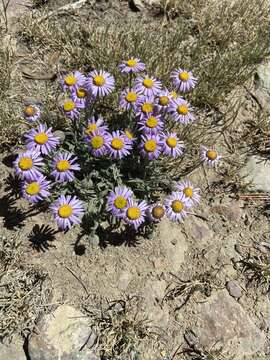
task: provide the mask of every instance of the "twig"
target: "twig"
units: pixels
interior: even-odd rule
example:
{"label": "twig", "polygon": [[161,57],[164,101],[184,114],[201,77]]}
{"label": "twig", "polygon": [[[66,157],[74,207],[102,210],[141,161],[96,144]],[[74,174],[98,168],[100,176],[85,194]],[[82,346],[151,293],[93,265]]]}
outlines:
{"label": "twig", "polygon": [[49,12],[43,16],[38,19],[37,23],[40,23],[48,18],[50,18],[66,12],[78,9],[85,5],[88,1],[89,0],[80,0],[74,3],[65,5],[56,10]]}
{"label": "twig", "polygon": [[179,350],[182,346],[184,344],[180,344],[176,349],[172,356],[170,360],[176,359],[175,358],[177,355]]}
{"label": "twig", "polygon": [[196,214],[197,213],[187,212],[187,214],[192,215],[201,219],[205,221],[209,221],[210,220],[202,215]]}
{"label": "twig", "polygon": [[77,279],[82,286],[85,291],[87,295],[87,296],[91,296],[90,295],[86,287],[82,281],[70,268],[65,265],[63,266]]}
{"label": "twig", "polygon": [[261,201],[270,200],[270,194],[243,194],[238,196],[238,198],[241,200],[257,200]]}

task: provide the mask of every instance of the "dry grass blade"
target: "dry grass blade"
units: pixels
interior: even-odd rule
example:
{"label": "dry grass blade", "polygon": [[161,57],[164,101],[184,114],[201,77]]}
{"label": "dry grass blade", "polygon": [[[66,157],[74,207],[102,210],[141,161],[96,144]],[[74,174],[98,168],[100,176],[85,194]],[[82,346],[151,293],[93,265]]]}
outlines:
{"label": "dry grass blade", "polygon": [[247,279],[247,286],[254,286],[257,288],[261,288],[263,294],[269,293],[270,289],[270,260],[269,256],[263,255],[250,255],[248,254],[245,258],[239,261],[240,269],[242,273],[244,273]]}
{"label": "dry grass blade", "polygon": [[32,265],[24,265],[21,260],[22,255],[19,242],[17,238],[11,239],[2,236],[0,244],[0,287],[1,291],[0,300],[0,342],[6,342],[11,340],[14,334],[27,335],[27,331],[31,330],[35,324],[37,318],[44,310],[43,306],[47,301],[50,295],[50,290],[45,286],[46,282],[47,274],[42,270]]}
{"label": "dry grass blade", "polygon": [[85,307],[85,310],[91,318],[98,334],[99,338],[99,345],[106,359],[117,359],[121,356],[128,356],[132,350],[135,350],[139,343],[148,339],[154,339],[158,334],[158,329],[154,328],[147,319],[138,309],[138,299],[135,297],[109,302],[105,310],[101,309],[97,311],[93,311],[92,308]]}
{"label": "dry grass blade", "polygon": [[166,293],[163,300],[172,300],[180,298],[181,302],[176,308],[175,311],[180,309],[187,304],[187,303],[196,292],[200,293],[207,297],[211,295],[212,289],[220,288],[220,285],[217,285],[215,282],[219,270],[212,270],[196,276],[189,280],[183,280],[174,274],[170,273],[174,280],[168,285]]}

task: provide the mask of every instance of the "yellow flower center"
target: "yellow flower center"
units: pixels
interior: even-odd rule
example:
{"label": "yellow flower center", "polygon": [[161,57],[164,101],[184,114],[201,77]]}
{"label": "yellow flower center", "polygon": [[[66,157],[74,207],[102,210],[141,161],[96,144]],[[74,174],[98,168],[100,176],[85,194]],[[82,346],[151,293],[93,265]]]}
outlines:
{"label": "yellow flower center", "polygon": [[190,77],[188,73],[189,72],[184,71],[184,72],[179,73],[179,79],[184,82],[188,81]]}
{"label": "yellow flower center", "polygon": [[166,139],[166,144],[171,148],[175,148],[177,145],[177,139],[173,137],[170,137]]}
{"label": "yellow flower center", "polygon": [[85,130],[85,134],[89,135],[96,130],[97,130],[98,126],[97,128],[97,124],[93,123],[94,124],[88,124],[87,128]]}
{"label": "yellow flower center", "polygon": [[148,118],[146,122],[146,126],[150,128],[155,128],[158,124],[158,120],[153,116],[152,116]]}
{"label": "yellow flower center", "polygon": [[206,152],[206,156],[209,158],[207,159],[214,160],[217,158],[217,152],[214,150],[209,150]]}
{"label": "yellow flower center", "polygon": [[72,100],[68,100],[64,103],[63,108],[65,112],[69,112],[75,109],[75,104]]}
{"label": "yellow flower center", "polygon": [[29,117],[36,115],[37,111],[35,107],[31,106],[27,106],[24,111],[24,114]]}
{"label": "yellow flower center", "polygon": [[144,145],[144,149],[148,152],[154,152],[156,150],[157,146],[157,144],[155,140],[150,140],[146,141]]}
{"label": "yellow flower center", "polygon": [[31,182],[33,183],[29,183],[26,187],[26,190],[25,190],[28,195],[36,195],[38,194],[40,190],[40,186],[38,182]]}
{"label": "yellow flower center", "polygon": [[170,95],[175,99],[177,99],[178,95],[176,91],[172,91],[171,93],[170,91]]}
{"label": "yellow flower center", "polygon": [[58,215],[62,218],[68,218],[72,215],[73,211],[72,207],[70,205],[66,204],[65,204],[61,206],[60,206],[58,210]]}
{"label": "yellow flower center", "polygon": [[133,67],[137,65],[137,61],[134,59],[130,59],[126,62],[127,66],[132,67]]}
{"label": "yellow flower center", "polygon": [[184,208],[184,204],[180,201],[178,200],[174,200],[171,205],[172,210],[176,213],[180,213]]}
{"label": "yellow flower center", "polygon": [[75,76],[73,75],[70,75],[66,76],[64,80],[66,85],[71,86],[75,85],[77,82],[77,80]]}
{"label": "yellow flower center", "polygon": [[153,111],[153,104],[151,103],[144,103],[142,106],[142,111],[145,113],[149,113]]}
{"label": "yellow flower center", "polygon": [[147,89],[148,87],[148,89],[153,87],[154,83],[155,82],[151,79],[147,78],[148,79],[144,79],[143,84]]}
{"label": "yellow flower center", "polygon": [[169,103],[169,98],[166,96],[160,96],[159,99],[159,104],[163,106],[167,106]]}
{"label": "yellow flower center", "polygon": [[131,141],[134,137],[134,136],[129,130],[125,130],[125,134]]}
{"label": "yellow flower center", "polygon": [[124,143],[121,139],[117,138],[116,138],[111,141],[111,145],[115,150],[119,150],[123,148],[124,147]]}
{"label": "yellow flower center", "polygon": [[137,95],[135,92],[128,92],[125,98],[127,102],[134,102],[136,101],[138,96]]}
{"label": "yellow flower center", "polygon": [[104,143],[104,138],[102,136],[96,135],[97,136],[93,136],[91,140],[91,144],[94,149],[98,149],[102,147]]}
{"label": "yellow flower center", "polygon": [[187,106],[185,105],[179,105],[177,108],[177,112],[181,115],[186,115],[188,112],[189,111]]}
{"label": "yellow flower center", "polygon": [[36,135],[35,134],[34,140],[36,143],[41,145],[45,144],[48,140],[48,135],[46,133],[42,132],[40,133]]}
{"label": "yellow flower center", "polygon": [[83,88],[78,88],[76,92],[79,99],[80,98],[85,98],[87,95],[87,91]]}
{"label": "yellow flower center", "polygon": [[165,212],[164,208],[161,206],[155,206],[152,210],[152,216],[157,219],[161,219],[164,216]]}
{"label": "yellow flower center", "polygon": [[120,195],[116,197],[114,201],[114,204],[117,209],[121,209],[125,208],[127,204],[127,200],[122,196]]}
{"label": "yellow flower center", "polygon": [[70,169],[70,163],[66,160],[59,160],[56,165],[57,170],[61,172],[62,172],[66,171]]}
{"label": "yellow flower center", "polygon": [[96,86],[103,86],[105,83],[105,78],[103,76],[99,75],[98,75],[94,77],[93,81]]}
{"label": "yellow flower center", "polygon": [[191,198],[193,195],[193,191],[191,187],[188,187],[184,189],[183,192],[185,196]]}
{"label": "yellow flower center", "polygon": [[130,207],[129,209],[128,207],[127,213],[127,217],[131,220],[136,220],[140,218],[141,214],[141,212],[139,208],[137,207]]}
{"label": "yellow flower center", "polygon": [[19,160],[18,164],[19,168],[24,171],[27,170],[31,169],[33,165],[33,162],[31,158],[29,157],[23,157]]}

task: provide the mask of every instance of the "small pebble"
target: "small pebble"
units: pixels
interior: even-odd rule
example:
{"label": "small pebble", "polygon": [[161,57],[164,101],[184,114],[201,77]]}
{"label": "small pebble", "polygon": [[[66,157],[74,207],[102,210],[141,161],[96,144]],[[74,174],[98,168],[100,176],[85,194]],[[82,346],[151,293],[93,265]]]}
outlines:
{"label": "small pebble", "polygon": [[235,298],[238,299],[242,296],[242,290],[238,284],[236,282],[232,281],[228,281],[226,285],[226,287],[230,295]]}

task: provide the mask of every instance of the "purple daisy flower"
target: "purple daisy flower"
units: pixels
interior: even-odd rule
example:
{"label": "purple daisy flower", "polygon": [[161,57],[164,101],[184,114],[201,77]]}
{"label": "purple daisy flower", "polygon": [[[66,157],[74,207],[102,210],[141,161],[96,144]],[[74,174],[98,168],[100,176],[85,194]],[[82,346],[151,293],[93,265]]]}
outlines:
{"label": "purple daisy flower", "polygon": [[42,176],[42,172],[40,171],[40,167],[44,166],[43,161],[43,160],[40,155],[41,155],[39,151],[33,150],[35,151],[28,151],[19,154],[14,162],[15,173],[22,179],[24,179],[29,181],[33,181],[37,178],[41,176]]}
{"label": "purple daisy flower", "polygon": [[91,154],[95,156],[96,157],[101,157],[107,154],[108,153],[107,146],[107,139],[108,133],[105,131],[99,130],[95,130],[87,139],[87,141]]}
{"label": "purple daisy flower", "polygon": [[153,160],[158,158],[161,152],[161,148],[160,139],[158,135],[150,134],[146,134],[141,136],[140,151],[141,155],[145,158],[148,158],[149,160]]}
{"label": "purple daisy flower", "polygon": [[52,128],[47,129],[46,125],[42,124],[40,124],[37,129],[32,129],[28,132],[25,135],[26,142],[26,146],[28,150],[36,150],[40,152],[41,154],[46,155],[53,150],[59,145],[60,141],[60,139],[54,136],[52,132]]}
{"label": "purple daisy flower", "polygon": [[66,195],[68,196],[60,195],[56,202],[51,205],[50,208],[57,223],[59,228],[63,230],[68,229],[74,224],[79,224],[84,213],[83,203],[74,196]]}
{"label": "purple daisy flower", "polygon": [[139,98],[139,95],[135,89],[130,89],[126,88],[121,94],[120,99],[120,107],[126,110],[134,109]]}
{"label": "purple daisy flower", "polygon": [[191,204],[187,198],[186,198],[182,192],[174,192],[166,198],[164,202],[164,204],[166,208],[166,213],[169,219],[175,222],[180,222],[181,220],[187,216],[187,214],[186,209],[190,207],[192,205]]}
{"label": "purple daisy flower", "polygon": [[144,118],[138,122],[139,126],[139,130],[145,133],[150,134],[155,134],[163,130],[165,123],[164,125],[164,121],[161,115],[155,115],[153,114],[149,116],[145,118]]}
{"label": "purple daisy flower", "polygon": [[183,99],[182,98],[178,98],[172,100],[168,109],[168,111],[174,120],[183,124],[186,124],[195,120],[193,113],[192,114],[193,109],[189,103]]}
{"label": "purple daisy flower", "polygon": [[200,190],[199,188],[195,188],[189,180],[184,180],[183,182],[177,183],[175,187],[176,187],[177,191],[183,193],[186,198],[190,200],[191,203],[198,204],[200,201],[200,193],[199,195]]}
{"label": "purple daisy flower", "polygon": [[165,90],[161,90],[156,99],[156,100],[158,107],[159,110],[167,111],[168,108],[170,104],[171,100],[173,97],[167,89],[163,89]]}
{"label": "purple daisy flower", "polygon": [[31,122],[35,122],[35,121],[39,120],[39,119],[41,115],[41,111],[39,107],[35,105],[29,105],[27,106],[26,106],[23,113],[24,113],[24,117],[27,121]]}
{"label": "purple daisy flower", "polygon": [[73,120],[79,118],[80,115],[79,110],[81,107],[80,103],[78,102],[76,102],[71,99],[66,99],[68,100],[65,100],[62,106],[62,110],[64,114],[64,115]]}
{"label": "purple daisy flower", "polygon": [[125,186],[119,186],[114,189],[114,191],[110,191],[107,202],[107,210],[113,214],[115,216],[120,218],[124,216],[128,203],[129,199],[131,199],[133,195],[133,192]]}
{"label": "purple daisy flower", "polygon": [[100,116],[97,120],[93,117],[89,119],[88,118],[88,122],[86,128],[84,128],[84,134],[85,136],[89,136],[93,134],[93,132],[97,131],[98,130],[103,131],[107,131],[108,129],[108,125],[105,123],[103,118],[101,117]]}
{"label": "purple daisy flower", "polygon": [[188,71],[180,68],[181,69],[176,69],[172,71],[171,76],[172,82],[174,87],[179,91],[184,93],[189,91],[194,88],[197,82],[197,78],[194,77],[192,71]]}
{"label": "purple daisy flower", "polygon": [[131,142],[127,136],[126,136],[124,132],[117,130],[118,131],[113,131],[112,134],[107,133],[106,140],[106,144],[109,155],[114,159],[120,159],[130,154],[130,150],[132,149],[132,140]]}
{"label": "purple daisy flower", "polygon": [[145,64],[141,62],[142,61],[138,58],[133,58],[133,57],[129,59],[125,61],[124,61],[119,65],[119,69],[121,73],[137,73],[143,71],[145,68]]}
{"label": "purple daisy flower", "polygon": [[140,76],[135,79],[135,84],[134,88],[140,93],[146,96],[153,96],[158,95],[161,90],[162,86],[161,82],[157,80],[157,79],[153,77],[149,77],[148,75],[144,76]]}
{"label": "purple daisy flower", "polygon": [[171,133],[167,132],[162,134],[161,135],[161,142],[162,150],[163,154],[167,156],[171,156],[175,158],[182,155],[185,148],[184,143],[178,139],[177,134],[172,132]]}
{"label": "purple daisy flower", "polygon": [[166,213],[166,209],[165,208],[162,204],[158,203],[156,204],[154,204],[148,207],[147,211],[147,215],[148,219],[152,222],[157,222],[161,221],[164,217]]}
{"label": "purple daisy flower", "polygon": [[90,101],[91,98],[87,90],[83,87],[78,87],[78,88],[73,90],[70,95],[73,102],[77,104],[78,107],[83,109],[87,106]]}
{"label": "purple daisy flower", "polygon": [[209,166],[214,166],[218,163],[221,158],[221,157],[216,150],[212,148],[208,148],[204,146],[201,146],[200,153],[200,158],[202,162]]}
{"label": "purple daisy flower", "polygon": [[33,181],[26,181],[22,182],[21,186],[21,190],[23,197],[30,201],[35,203],[40,201],[49,196],[50,196],[50,192],[48,190],[50,183],[51,182],[46,180],[45,176],[42,175],[38,177]]}
{"label": "purple daisy flower", "polygon": [[52,170],[51,174],[55,179],[56,181],[61,182],[70,182],[74,180],[75,176],[73,172],[74,171],[79,171],[80,167],[78,163],[76,163],[77,157],[70,153],[66,152],[65,153],[61,153],[56,155],[53,161],[52,167],[53,171]]}
{"label": "purple daisy flower", "polygon": [[156,112],[157,108],[157,106],[154,101],[154,98],[151,96],[142,96],[137,100],[136,104],[135,113],[136,111],[136,116],[140,119],[149,116],[155,112]]}
{"label": "purple daisy flower", "polygon": [[124,221],[128,224],[132,226],[137,230],[141,224],[145,221],[146,213],[148,206],[146,202],[144,201],[138,202],[134,201],[136,200],[130,199],[126,208],[124,217]]}
{"label": "purple daisy flower", "polygon": [[86,78],[85,77],[81,72],[77,71],[69,73],[67,73],[60,81],[63,91],[73,91],[78,89],[79,88],[84,86]]}
{"label": "purple daisy flower", "polygon": [[92,95],[95,98],[103,97],[106,96],[111,93],[114,89],[115,85],[115,81],[113,76],[107,72],[106,72],[102,70],[99,71],[95,70],[91,72],[90,72],[86,79],[86,81],[85,85],[87,89]]}

